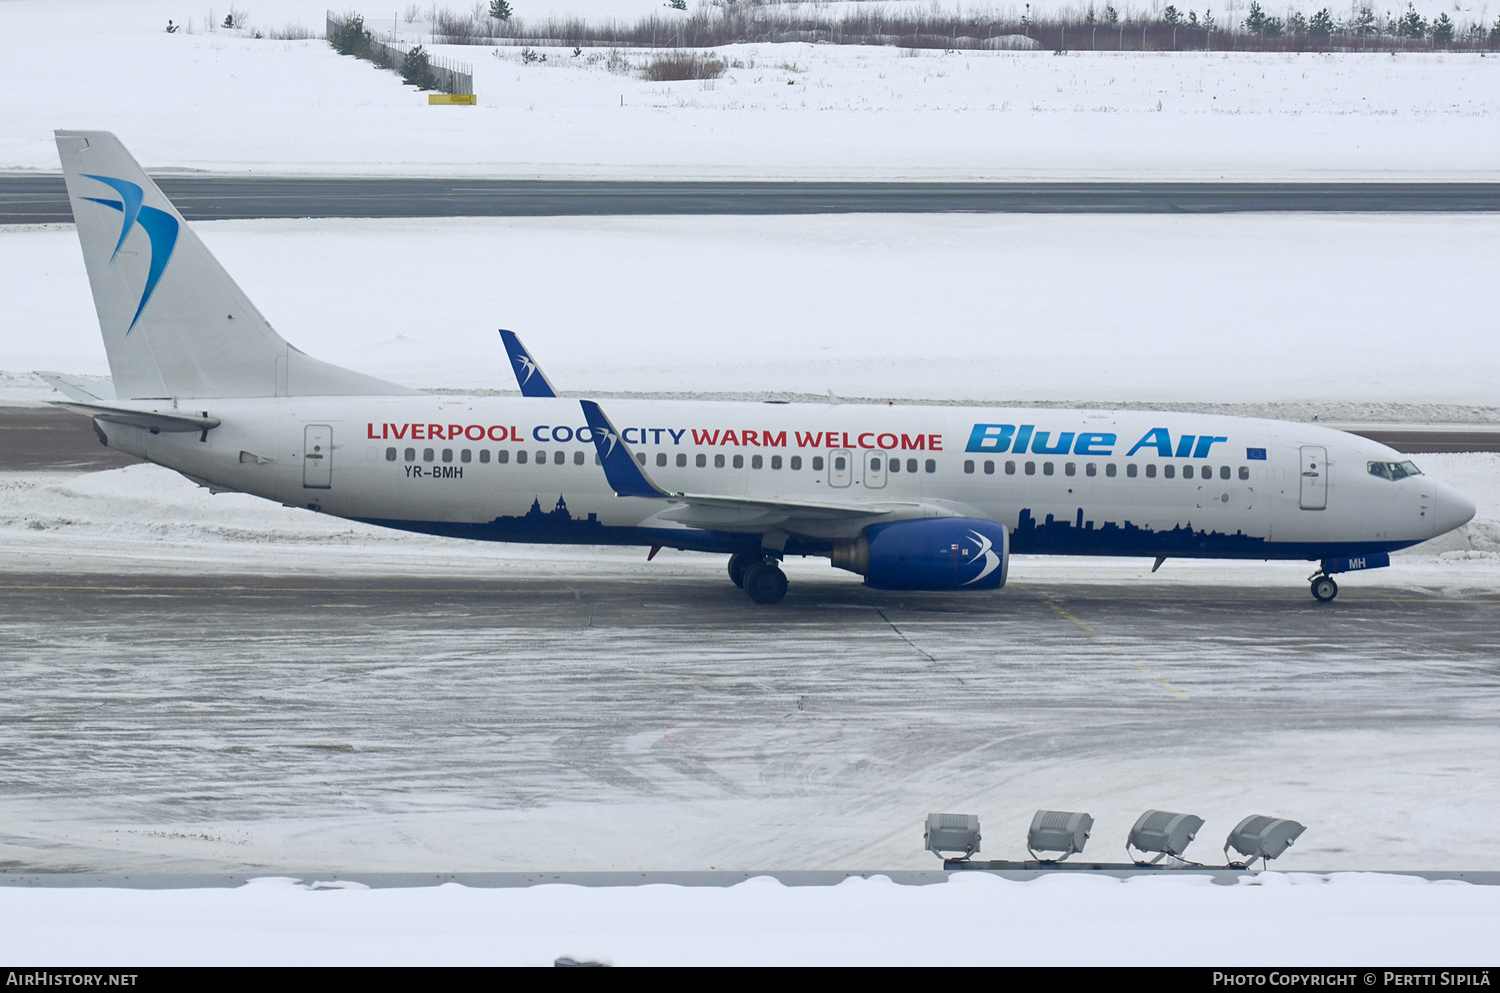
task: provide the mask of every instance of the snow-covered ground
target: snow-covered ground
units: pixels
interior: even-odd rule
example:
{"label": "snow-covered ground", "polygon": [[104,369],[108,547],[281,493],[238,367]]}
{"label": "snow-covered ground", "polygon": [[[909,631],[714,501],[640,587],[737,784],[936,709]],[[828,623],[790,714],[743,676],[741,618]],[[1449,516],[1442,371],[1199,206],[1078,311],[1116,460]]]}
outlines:
{"label": "snow-covered ground", "polygon": [[[1403,418],[1463,420],[1420,409],[1500,403],[1495,309],[1482,301],[1500,260],[1500,215],[1270,215],[1226,216],[850,215],[846,216],[250,221],[194,224],[209,246],[285,338],[319,358],[411,385],[459,391],[515,389],[495,328],[520,332],[559,388],[570,392],[768,394],[972,401],[1354,403],[1372,420]],[[70,225],[0,229],[0,370],[108,373],[75,233]],[[12,378],[8,402],[44,395]]]}
{"label": "snow-covered ground", "polygon": [[[1500,175],[1500,60],[1476,55],[1339,55],[1067,52],[942,52],[820,45],[745,45],[722,50],[732,68],[719,80],[654,83],[608,70],[605,53],[546,50],[547,62],[523,66],[518,48],[428,46],[437,54],[473,63],[479,107],[434,107],[394,75],[332,52],[326,42],[259,39],[204,29],[206,10],[167,0],[6,0],[0,11],[0,169],[56,170],[53,128],[100,128],[115,131],[148,169],[276,172],[638,178],[1065,179],[1493,179]],[[246,5],[252,30],[294,23],[321,32],[324,3],[268,0]],[[521,5],[520,17],[541,17],[570,5]],[[169,16],[196,28],[170,35],[163,30]],[[631,0],[615,16],[632,18],[648,8]],[[380,30],[391,12],[369,11],[370,24]],[[581,12],[602,17],[603,6],[590,0]]]}
{"label": "snow-covered ground", "polygon": [[555,884],[522,889],[474,889],[451,884],[423,889],[312,888],[289,878],[265,878],[235,889],[166,890],[87,890],[0,888],[0,956],[32,965],[550,965],[558,956],[617,965],[1142,965],[1330,965],[1433,966],[1456,971],[1493,963],[1493,936],[1500,927],[1500,887],[1355,873],[1330,876],[1266,873],[1228,887],[1193,878],[1106,880],[1065,875],[1018,883],[974,873],[929,886],[900,886],[885,878],[851,879],[832,887],[787,887],[765,876],[727,888],[656,885],[634,888],[588,888]]}

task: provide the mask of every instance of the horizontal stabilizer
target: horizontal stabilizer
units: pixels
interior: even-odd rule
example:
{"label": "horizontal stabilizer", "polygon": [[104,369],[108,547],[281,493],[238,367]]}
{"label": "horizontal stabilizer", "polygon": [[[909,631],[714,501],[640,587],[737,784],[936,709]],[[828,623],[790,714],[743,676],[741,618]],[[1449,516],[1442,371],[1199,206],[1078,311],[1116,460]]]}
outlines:
{"label": "horizontal stabilizer", "polygon": [[84,381],[76,377],[49,371],[40,371],[35,374],[70,399],[86,403],[110,402],[116,398],[112,386]]}
{"label": "horizontal stabilizer", "polygon": [[219,426],[220,420],[205,413],[200,416],[178,411],[160,411],[117,406],[101,403],[92,403],[73,401],[49,401],[51,404],[107,422],[132,426],[163,433],[184,432],[200,433]]}
{"label": "horizontal stabilizer", "polygon": [[515,332],[500,328],[499,333],[512,363],[521,393],[524,397],[553,398],[558,395],[542,369],[529,354]]}

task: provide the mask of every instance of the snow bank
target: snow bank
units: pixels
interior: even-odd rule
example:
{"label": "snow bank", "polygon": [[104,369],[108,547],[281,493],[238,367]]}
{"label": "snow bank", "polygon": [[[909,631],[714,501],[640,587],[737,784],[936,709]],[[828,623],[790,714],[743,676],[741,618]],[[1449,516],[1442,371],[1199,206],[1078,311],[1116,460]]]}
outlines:
{"label": "snow bank", "polygon": [[551,885],[504,889],[466,888],[455,884],[411,889],[312,888],[289,878],[265,878],[236,889],[157,890],[0,888],[0,956],[34,965],[549,965],[560,956],[619,965],[1276,965],[1477,966],[1493,962],[1493,936],[1500,928],[1500,887],[1361,873],[1322,875],[1265,873],[1225,886],[1200,878],[1135,878],[1125,881],[1060,874],[1022,883],[976,873],[959,873],[934,886],[900,886],[884,877],[850,879],[833,887],[787,887],[766,876],[726,888],[661,885],[609,888]]}
{"label": "snow bank", "polygon": [[[720,80],[654,83],[608,70],[605,59],[549,48],[547,63],[522,64],[519,49],[428,45],[432,52],[474,64],[478,108],[434,107],[394,75],[334,53],[323,40],[280,41],[205,30],[202,14],[187,20],[192,32],[165,33],[166,20],[186,12],[172,0],[11,0],[0,47],[0,168],[55,170],[54,127],[115,130],[148,169],[604,178],[1098,179],[1493,179],[1500,175],[1500,61],[1475,55],[1339,55],[1088,52],[943,52],[819,45],[743,45],[721,50],[732,66]],[[252,28],[276,29],[293,22],[321,33],[325,3],[270,0],[249,5]],[[580,13],[633,19],[647,4],[579,0]],[[424,40],[389,11],[366,10],[371,27]],[[515,4],[519,15],[535,19],[573,4]]]}

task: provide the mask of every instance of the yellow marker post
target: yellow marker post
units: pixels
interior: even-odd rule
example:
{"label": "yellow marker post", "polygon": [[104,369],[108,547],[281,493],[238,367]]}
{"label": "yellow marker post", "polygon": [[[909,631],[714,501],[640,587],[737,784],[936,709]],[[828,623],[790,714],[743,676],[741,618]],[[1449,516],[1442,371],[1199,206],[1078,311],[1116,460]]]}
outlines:
{"label": "yellow marker post", "polygon": [[477,105],[477,97],[473,94],[435,94],[428,94],[429,105]]}

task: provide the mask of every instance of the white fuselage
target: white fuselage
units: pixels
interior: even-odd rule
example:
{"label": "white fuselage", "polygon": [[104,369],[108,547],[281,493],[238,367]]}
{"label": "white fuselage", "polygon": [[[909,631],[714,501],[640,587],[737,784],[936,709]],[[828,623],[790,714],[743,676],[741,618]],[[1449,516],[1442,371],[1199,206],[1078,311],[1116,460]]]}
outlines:
{"label": "white fuselage", "polygon": [[[1300,559],[1388,551],[1425,540],[1465,522],[1474,512],[1466,498],[1426,474],[1395,480],[1370,473],[1369,462],[1402,462],[1405,457],[1374,441],[1316,425],[1197,414],[1130,411],[676,401],[610,400],[608,414],[653,481],[664,490],[796,503],[901,503],[924,508],[893,517],[943,513],[992,519],[1012,529],[1012,552]],[[206,433],[150,433],[142,428],[104,423],[109,443],[211,485],[343,517],[405,529],[489,540],[640,544],[717,551],[754,547],[761,530],[753,516],[727,514],[718,523],[687,525],[667,500],[615,496],[600,467],[578,402],[564,398],[398,396],[177,400],[176,410],[208,414],[222,422]],[[841,518],[800,525],[785,544],[789,554],[825,554],[829,543],[850,538],[869,521]]]}

